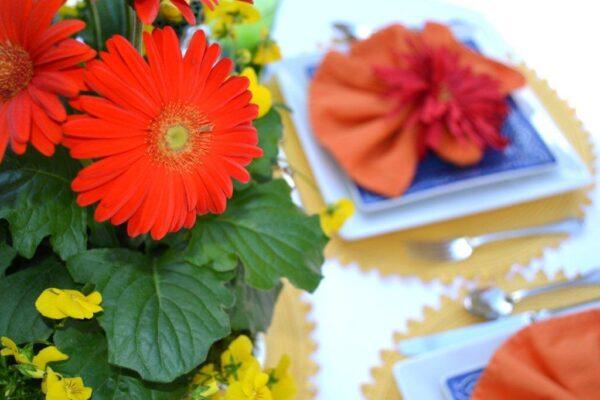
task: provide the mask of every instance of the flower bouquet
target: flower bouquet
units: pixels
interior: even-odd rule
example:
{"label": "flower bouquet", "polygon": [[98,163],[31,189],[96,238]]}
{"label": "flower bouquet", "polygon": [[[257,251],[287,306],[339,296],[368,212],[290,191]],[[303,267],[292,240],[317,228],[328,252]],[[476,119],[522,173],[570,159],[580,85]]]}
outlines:
{"label": "flower bouquet", "polygon": [[253,340],[268,328],[284,278],[302,290],[313,291],[318,286],[326,239],[317,216],[307,216],[290,199],[290,187],[274,176],[282,130],[280,114],[267,88],[258,83],[263,66],[281,56],[265,27],[250,41],[240,25],[259,22],[260,10],[251,1],[217,0],[87,0],[65,5],[63,0],[0,1],[0,362],[0,398],[13,399],[293,399],[295,392],[286,357],[274,369],[266,370],[253,356]]}

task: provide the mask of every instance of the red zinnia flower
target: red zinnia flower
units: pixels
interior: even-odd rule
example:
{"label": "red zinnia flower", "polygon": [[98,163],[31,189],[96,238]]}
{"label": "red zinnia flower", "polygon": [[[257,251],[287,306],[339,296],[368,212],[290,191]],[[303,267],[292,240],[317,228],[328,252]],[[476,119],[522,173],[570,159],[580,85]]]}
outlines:
{"label": "red zinnia flower", "polygon": [[128,233],[132,236],[150,232],[156,240],[169,233],[194,226],[197,214],[222,213],[233,192],[232,177],[241,182],[248,182],[251,177],[245,168],[253,159],[262,155],[256,131],[252,124],[258,113],[257,106],[249,104],[252,97],[246,77],[229,77],[234,64],[227,58],[218,61],[220,47],[216,44],[208,46],[204,32],[198,31],[193,37],[186,55],[182,57],[179,41],[173,29],[168,27],[143,36],[149,60],[144,60],[128,41],[117,35],[107,42],[107,52],[101,53],[101,60],[90,63],[85,75],[85,83],[102,97],[81,96],[74,105],[88,115],[71,116],[65,125],[65,144],[75,159],[96,159],[95,163],[82,170],[72,184],[73,191],[79,192],[78,204],[84,207],[100,201],[95,213],[96,221],[110,220],[115,226],[128,221]]}
{"label": "red zinnia flower", "polygon": [[95,57],[95,52],[83,43],[69,37],[86,26],[82,21],[70,20],[51,25],[52,19],[64,1],[60,0],[33,1],[35,0],[7,1],[1,0],[0,5],[0,162],[3,157],[9,141],[14,152],[23,155],[29,142],[43,154],[49,156],[53,154],[55,145],[61,141],[62,135],[61,123],[66,119],[66,112],[58,96],[75,97],[82,86],[80,63]]}
{"label": "red zinnia flower", "polygon": [[397,101],[397,112],[401,113],[407,107],[411,108],[410,115],[406,120],[403,129],[419,126],[422,131],[419,137],[419,153],[422,158],[429,148],[435,150],[440,148],[444,136],[447,132],[462,143],[471,143],[482,150],[487,146],[500,150],[507,146],[508,140],[499,132],[508,113],[506,94],[501,91],[500,83],[490,75],[477,74],[468,66],[461,65],[458,54],[452,52],[446,48],[431,48],[423,43],[415,43],[413,52],[399,56],[401,66],[375,68],[376,73],[387,88],[389,98]]}
{"label": "red zinnia flower", "polygon": [[[149,25],[153,23],[159,13],[160,5],[160,0],[135,0],[134,5],[136,11],[139,17],[145,24]],[[188,23],[192,25],[196,23],[196,18],[190,6],[186,0],[170,0],[180,11]],[[201,2],[212,10],[217,5],[219,0],[201,0]],[[241,0],[249,3],[253,3],[253,0]]]}

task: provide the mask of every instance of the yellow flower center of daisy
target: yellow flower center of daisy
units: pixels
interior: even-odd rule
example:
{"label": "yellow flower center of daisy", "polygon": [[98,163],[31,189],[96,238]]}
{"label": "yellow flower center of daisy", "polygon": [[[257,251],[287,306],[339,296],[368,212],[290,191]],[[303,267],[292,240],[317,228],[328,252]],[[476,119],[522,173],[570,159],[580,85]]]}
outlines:
{"label": "yellow flower center of daisy", "polygon": [[188,170],[199,162],[201,158],[208,150],[212,136],[213,127],[204,114],[200,111],[196,105],[175,102],[166,105],[150,125],[148,132],[148,151],[152,159],[157,163],[172,170]]}
{"label": "yellow flower center of daisy", "polygon": [[33,76],[34,71],[33,64],[27,52],[21,47],[8,43],[6,44],[0,44],[0,100],[4,102],[11,99],[29,84]]}
{"label": "yellow flower center of daisy", "polygon": [[177,125],[167,129],[165,139],[166,144],[171,150],[176,151],[180,151],[184,149],[188,143],[190,135],[188,130],[185,126]]}

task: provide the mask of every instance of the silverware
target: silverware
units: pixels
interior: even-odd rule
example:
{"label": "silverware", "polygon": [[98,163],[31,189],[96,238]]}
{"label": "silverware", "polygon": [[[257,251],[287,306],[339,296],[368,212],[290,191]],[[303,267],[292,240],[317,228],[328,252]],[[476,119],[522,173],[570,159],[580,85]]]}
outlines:
{"label": "silverware", "polygon": [[493,243],[513,239],[543,235],[562,234],[568,234],[573,235],[578,233],[582,230],[583,224],[583,220],[575,218],[571,218],[552,223],[512,230],[497,232],[474,237],[463,237],[442,241],[417,241],[407,242],[409,252],[415,256],[429,261],[440,262],[456,262],[463,261],[471,257],[475,250],[480,247]]}
{"label": "silverware", "polygon": [[424,336],[404,340],[399,342],[397,347],[401,354],[408,357],[412,357],[451,346],[458,346],[467,344],[482,337],[491,336],[505,332],[512,333],[532,323],[549,318],[555,317],[600,307],[600,297],[593,300],[553,309],[546,309],[538,311],[530,311],[523,313],[517,314],[497,320],[478,323],[464,327]]}
{"label": "silverware", "polygon": [[524,299],[545,293],[574,286],[595,285],[600,285],[600,268],[591,271],[583,275],[576,279],[547,285],[529,289],[523,289],[508,293],[497,287],[488,287],[474,290],[464,299],[463,304],[467,311],[488,320],[493,320],[511,315],[514,311],[515,305]]}
{"label": "silverware", "polygon": [[338,21],[333,24],[334,30],[338,32],[341,36],[345,42],[349,43],[353,42],[357,40],[362,40],[367,38],[372,35],[372,30],[364,26],[357,26],[353,24],[346,22]]}

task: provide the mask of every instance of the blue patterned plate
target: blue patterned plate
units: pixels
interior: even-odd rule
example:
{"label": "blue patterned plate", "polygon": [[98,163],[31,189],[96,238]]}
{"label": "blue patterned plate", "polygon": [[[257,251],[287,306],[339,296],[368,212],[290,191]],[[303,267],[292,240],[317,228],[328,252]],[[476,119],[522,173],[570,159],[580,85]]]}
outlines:
{"label": "blue patterned plate", "polygon": [[[511,111],[501,132],[510,139],[510,144],[504,151],[488,150],[480,163],[474,166],[465,168],[456,166],[443,161],[432,152],[419,164],[415,178],[412,184],[402,197],[405,202],[413,201],[438,194],[442,188],[444,193],[455,190],[459,190],[476,185],[490,183],[531,174],[543,172],[555,166],[556,160],[552,153],[528,119],[525,111],[521,109],[514,100],[510,98],[509,102]],[[354,194],[365,209],[378,210],[386,206],[393,206],[398,204],[397,199],[383,197],[353,184]]]}

